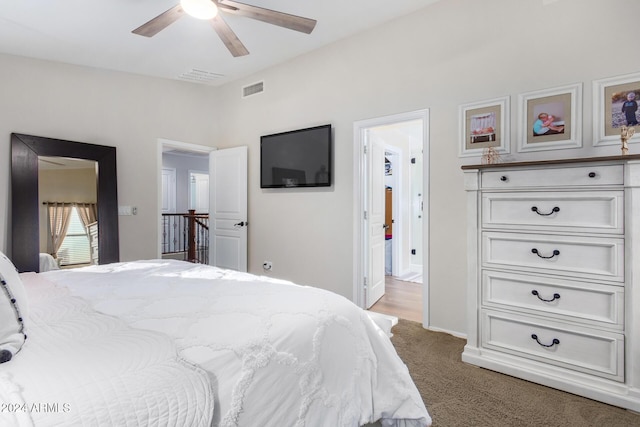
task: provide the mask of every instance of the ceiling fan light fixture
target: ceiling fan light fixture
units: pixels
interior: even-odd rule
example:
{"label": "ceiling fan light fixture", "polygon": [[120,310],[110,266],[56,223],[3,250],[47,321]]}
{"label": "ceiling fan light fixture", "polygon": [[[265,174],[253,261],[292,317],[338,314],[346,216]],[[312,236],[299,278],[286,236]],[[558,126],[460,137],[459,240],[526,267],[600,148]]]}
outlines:
{"label": "ceiling fan light fixture", "polygon": [[216,6],[213,1],[209,0],[181,0],[180,4],[185,12],[190,15],[198,19],[202,19],[204,20],[211,19],[217,15],[218,10]]}

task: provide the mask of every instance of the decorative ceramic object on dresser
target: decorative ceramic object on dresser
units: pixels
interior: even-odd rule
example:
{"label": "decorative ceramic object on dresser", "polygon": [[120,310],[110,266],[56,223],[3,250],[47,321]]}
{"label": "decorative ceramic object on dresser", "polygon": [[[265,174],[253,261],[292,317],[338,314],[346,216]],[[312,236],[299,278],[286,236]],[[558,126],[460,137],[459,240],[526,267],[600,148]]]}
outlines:
{"label": "decorative ceramic object on dresser", "polygon": [[622,155],[627,155],[628,153],[628,140],[633,137],[633,136],[635,132],[635,128],[633,127],[621,126],[621,141],[622,143],[621,147]]}
{"label": "decorative ceramic object on dresser", "polygon": [[468,339],[462,357],[465,362],[640,412],[640,154],[594,158],[463,166],[468,204]]}

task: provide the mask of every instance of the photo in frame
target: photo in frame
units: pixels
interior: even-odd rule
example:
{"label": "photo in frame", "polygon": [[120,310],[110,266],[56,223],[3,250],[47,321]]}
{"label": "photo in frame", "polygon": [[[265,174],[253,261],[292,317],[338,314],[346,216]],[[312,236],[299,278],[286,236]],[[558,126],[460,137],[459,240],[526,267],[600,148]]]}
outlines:
{"label": "photo in frame", "polygon": [[640,111],[638,111],[638,103],[640,103],[640,73],[636,73],[593,81],[593,97],[594,101],[593,110],[593,146],[619,145],[621,141],[621,131],[623,126],[635,128],[635,134],[629,139],[628,143],[640,142]]}
{"label": "photo in frame", "polygon": [[555,150],[559,149],[578,148],[582,147],[582,83],[570,85],[537,91],[528,92],[519,95],[519,114],[518,152]]}
{"label": "photo in frame", "polygon": [[506,154],[510,152],[509,135],[509,121],[510,101],[508,96],[499,98],[461,105],[459,109],[459,157],[483,156],[485,149],[493,148],[497,154]]}

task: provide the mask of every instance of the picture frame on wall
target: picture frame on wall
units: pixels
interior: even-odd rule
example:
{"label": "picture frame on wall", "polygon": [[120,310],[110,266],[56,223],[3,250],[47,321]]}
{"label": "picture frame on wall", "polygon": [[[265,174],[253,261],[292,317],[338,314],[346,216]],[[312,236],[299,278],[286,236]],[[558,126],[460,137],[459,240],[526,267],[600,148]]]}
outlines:
{"label": "picture frame on wall", "polygon": [[582,82],[564,86],[524,93],[519,95],[518,121],[519,125],[518,136],[518,152],[525,152],[578,148],[582,147]]}
{"label": "picture frame on wall", "polygon": [[493,148],[498,155],[510,153],[509,130],[509,123],[510,101],[509,96],[489,100],[465,104],[459,107],[459,157],[482,156],[486,148]]}
{"label": "picture frame on wall", "polygon": [[621,144],[621,126],[635,127],[635,134],[626,142],[631,143],[640,142],[640,112],[638,108],[640,101],[640,73],[625,75],[607,78],[593,81],[593,146],[617,145]]}

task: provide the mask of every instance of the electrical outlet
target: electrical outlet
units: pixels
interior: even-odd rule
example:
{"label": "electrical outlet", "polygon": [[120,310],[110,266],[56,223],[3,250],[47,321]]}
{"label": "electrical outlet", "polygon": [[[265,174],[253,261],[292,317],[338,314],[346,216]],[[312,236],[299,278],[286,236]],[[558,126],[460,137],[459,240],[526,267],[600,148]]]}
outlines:
{"label": "electrical outlet", "polygon": [[263,269],[266,271],[271,271],[273,267],[273,266],[271,261],[264,261],[263,264]]}

